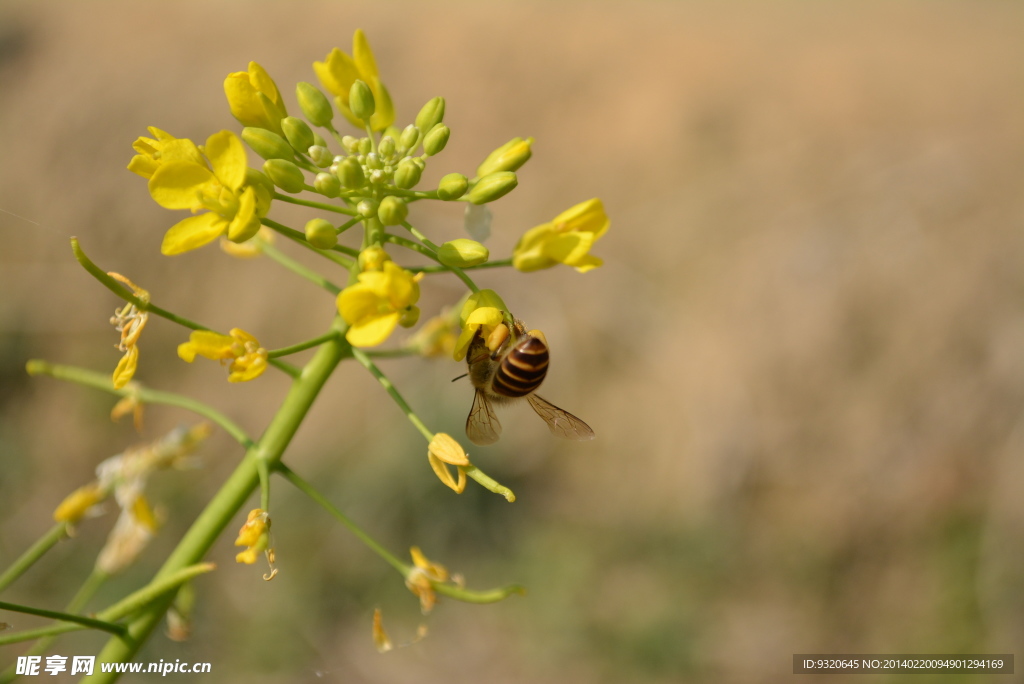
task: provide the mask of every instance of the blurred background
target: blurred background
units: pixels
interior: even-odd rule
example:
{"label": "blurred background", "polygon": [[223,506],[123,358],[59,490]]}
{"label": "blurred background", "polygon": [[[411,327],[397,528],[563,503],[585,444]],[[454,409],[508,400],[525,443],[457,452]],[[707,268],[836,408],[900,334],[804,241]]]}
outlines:
{"label": "blurred background", "polygon": [[[256,60],[273,75],[294,113],[294,82],[316,81],[311,64],[365,29],[404,126],[433,95],[445,96],[452,141],[428,169],[425,186],[448,171],[471,173],[487,153],[515,135],[537,138],[515,193],[495,203],[491,255],[506,257],[523,231],[592,196],[603,198],[613,226],[594,251],[607,265],[582,276],[564,267],[529,275],[481,270],[476,282],[500,291],[517,315],[546,332],[554,357],[543,395],[592,424],[599,438],[587,444],[556,442],[528,408],[507,409],[500,443],[472,450],[472,459],[520,497],[512,505],[472,484],[460,498],[439,484],[427,466],[422,439],[363,368],[345,363],[320,398],[284,459],[397,554],[415,543],[479,589],[521,581],[530,593],[490,607],[443,601],[427,619],[429,638],[380,656],[369,629],[377,606],[394,641],[409,643],[424,617],[397,575],[283,481],[275,485],[273,515],[280,574],[272,583],[233,561],[234,524],[209,554],[219,570],[200,580],[192,640],[178,644],[157,633],[138,658],[211,662],[216,682],[774,682],[790,675],[793,653],[1016,653],[1024,640],[1024,126],[1024,6],[1010,2],[532,3],[0,2],[0,565],[5,566],[51,526],[51,510],[105,458],[195,419],[176,408],[149,407],[143,434],[109,420],[110,395],[23,373],[30,357],[111,372],[120,357],[108,319],[119,302],[76,266],[67,241],[74,234],[99,266],[134,278],[164,307],[217,328],[243,327],[274,349],[320,334],[332,317],[332,299],[266,260],[233,260],[214,246],[171,259],[158,255],[162,233],[181,217],[154,205],[141,178],[125,171],[133,141],[149,124],[197,141],[222,128],[239,129],[223,100],[222,78]],[[152,318],[140,344],[139,379],[148,386],[198,396],[258,435],[287,389],[281,373],[233,386],[215,363],[183,364],[173,351],[185,332]],[[145,554],[89,606],[97,610],[144,583],[242,456],[234,442],[217,433],[200,450],[204,468],[155,476],[148,491],[168,520]],[[88,521],[4,594],[4,599],[59,609],[87,575],[116,515]],[[461,436],[472,393],[452,360],[394,359],[380,364],[433,429]],[[436,243],[463,236],[461,205],[415,206],[411,217]],[[441,274],[424,286],[424,317],[461,296],[458,280]],[[104,638],[77,633],[50,649],[64,655],[96,653]],[[298,227],[313,215],[275,206],[275,217]],[[988,680],[918,675],[914,682]],[[0,654],[4,667],[23,649],[8,646]],[[40,623],[5,612],[18,629]]]}

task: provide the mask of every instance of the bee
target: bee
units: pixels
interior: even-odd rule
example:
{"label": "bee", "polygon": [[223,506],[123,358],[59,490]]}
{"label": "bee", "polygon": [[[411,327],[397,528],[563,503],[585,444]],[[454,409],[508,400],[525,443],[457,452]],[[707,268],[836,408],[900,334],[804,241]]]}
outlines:
{"label": "bee", "polygon": [[587,440],[595,438],[594,432],[584,421],[545,400],[535,393],[545,378],[549,361],[549,352],[544,334],[537,330],[526,331],[522,323],[516,320],[511,331],[506,324],[501,324],[485,339],[478,330],[467,352],[468,375],[476,390],[471,410],[466,423],[466,435],[476,445],[488,445],[497,441],[502,429],[493,406],[525,397],[533,409],[545,422],[553,434],[566,439]]}

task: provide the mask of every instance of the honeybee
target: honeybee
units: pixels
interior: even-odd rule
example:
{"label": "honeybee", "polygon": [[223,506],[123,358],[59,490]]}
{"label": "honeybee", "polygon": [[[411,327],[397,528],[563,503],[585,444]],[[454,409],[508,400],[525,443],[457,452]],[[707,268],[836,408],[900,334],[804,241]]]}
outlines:
{"label": "honeybee", "polygon": [[476,390],[471,410],[466,423],[466,435],[476,445],[488,445],[497,441],[502,429],[493,406],[525,397],[533,409],[545,422],[553,434],[566,439],[581,440],[593,439],[595,435],[592,429],[582,420],[545,400],[535,393],[545,378],[549,361],[549,352],[544,334],[537,330],[526,331],[522,323],[516,319],[511,332],[506,324],[501,324],[485,339],[479,331],[471,342],[467,355],[468,375]]}

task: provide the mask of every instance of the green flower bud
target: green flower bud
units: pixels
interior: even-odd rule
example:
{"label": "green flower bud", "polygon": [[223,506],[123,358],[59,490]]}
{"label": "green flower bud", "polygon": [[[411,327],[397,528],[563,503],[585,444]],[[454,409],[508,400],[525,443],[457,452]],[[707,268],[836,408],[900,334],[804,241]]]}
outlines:
{"label": "green flower bud", "polygon": [[321,172],[316,175],[314,183],[315,190],[322,195],[329,198],[334,198],[339,197],[341,185],[339,179],[335,175],[325,172]]}
{"label": "green flower bud", "polygon": [[378,219],[386,226],[392,226],[401,224],[408,217],[408,206],[401,198],[394,196],[388,196],[381,201],[377,213]]}
{"label": "green flower bud", "polygon": [[246,127],[242,129],[241,138],[249,147],[261,157],[267,160],[274,159],[294,160],[294,152],[289,144],[285,139],[273,132],[265,129],[253,127]]}
{"label": "green flower bud", "polygon": [[367,168],[373,170],[377,170],[382,169],[384,165],[380,158],[379,154],[371,152],[372,153],[367,154],[365,163]]}
{"label": "green flower bud", "polygon": [[342,136],[342,144],[348,154],[356,154],[359,152],[360,140],[354,136],[348,135]]}
{"label": "green flower bud", "polygon": [[378,207],[377,203],[373,200],[368,199],[364,199],[357,204],[356,209],[360,216],[367,218],[372,218],[377,215]]}
{"label": "green flower bud", "polygon": [[349,157],[338,163],[336,174],[343,187],[350,189],[357,189],[361,187],[365,184],[365,178],[361,164],[355,158]]}
{"label": "green flower bud", "polygon": [[256,187],[262,187],[269,195],[273,194],[275,190],[273,182],[263,173],[256,169],[246,168],[246,179],[245,184]]}
{"label": "green flower bud", "polygon": [[333,117],[334,111],[329,101],[323,93],[310,83],[299,82],[296,87],[296,97],[303,114],[313,125],[322,127],[328,125]]}
{"label": "green flower bud", "polygon": [[351,86],[349,94],[349,106],[353,114],[358,118],[368,122],[375,110],[375,102],[374,97],[368,85],[364,81],[356,79]]}
{"label": "green flower bud", "polygon": [[441,263],[445,265],[462,268],[476,265],[486,262],[489,257],[489,250],[482,244],[472,240],[459,238],[442,244],[438,251],[438,257]]}
{"label": "green flower bud", "polygon": [[371,153],[373,148],[371,140],[367,137],[362,137],[364,138],[359,139],[358,152],[364,155]]}
{"label": "green flower bud", "polygon": [[327,147],[326,141],[315,131],[313,131],[314,141],[314,145],[322,147]]}
{"label": "green flower bud", "polygon": [[413,124],[410,124],[403,130],[399,140],[399,144],[400,148],[410,153],[418,144],[420,136],[420,129]]}
{"label": "green flower bud", "polygon": [[400,162],[395,173],[394,178],[395,185],[402,189],[411,189],[419,182],[422,174],[422,167],[409,157]]}
{"label": "green flower bud", "polygon": [[279,159],[271,159],[264,163],[263,170],[276,186],[289,193],[295,194],[302,191],[305,186],[305,178],[301,169],[290,161]]}
{"label": "green flower bud", "polygon": [[507,143],[492,152],[477,169],[477,176],[482,177],[498,171],[516,171],[529,160],[532,154],[531,147],[534,140],[532,137],[525,140],[517,136]]}
{"label": "green flower bud", "polygon": [[402,312],[399,323],[402,327],[409,328],[415,326],[419,319],[420,315],[420,311],[419,306],[411,305]]}
{"label": "green flower bud", "polygon": [[326,146],[313,144],[308,148],[307,153],[315,165],[320,168],[328,168],[333,162],[333,156],[330,151]]}
{"label": "green flower bud", "polygon": [[474,204],[484,204],[496,200],[512,191],[517,185],[518,181],[515,172],[503,171],[490,174],[480,179],[469,193],[469,201]]}
{"label": "green flower bud", "polygon": [[303,152],[313,145],[314,141],[312,131],[306,122],[296,117],[289,116],[282,119],[281,124],[285,137],[293,149],[298,152]]}
{"label": "green flower bud", "polygon": [[441,97],[435,97],[425,104],[418,114],[415,120],[415,126],[421,131],[428,131],[443,120],[445,109],[445,100]]}
{"label": "green flower bud", "polygon": [[438,197],[443,200],[448,201],[456,200],[464,195],[468,187],[468,179],[464,175],[457,173],[451,173],[444,176],[440,181],[437,189]]}
{"label": "green flower bud", "polygon": [[338,230],[333,224],[321,218],[314,218],[306,223],[305,228],[305,235],[308,243],[320,249],[329,249],[337,244],[337,240]]}
{"label": "green flower bud", "polygon": [[423,142],[424,151],[428,156],[433,156],[441,152],[445,147],[450,136],[450,129],[443,124],[436,124],[425,136]]}
{"label": "green flower bud", "polygon": [[389,158],[394,155],[397,147],[394,138],[390,136],[383,136],[378,145],[378,154],[383,158]]}

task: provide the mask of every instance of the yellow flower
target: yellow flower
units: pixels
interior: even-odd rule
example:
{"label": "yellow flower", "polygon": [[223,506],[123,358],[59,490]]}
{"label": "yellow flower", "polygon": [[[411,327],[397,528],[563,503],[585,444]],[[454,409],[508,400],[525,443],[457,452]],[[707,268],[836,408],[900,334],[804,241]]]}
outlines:
{"label": "yellow flower", "polygon": [[107,574],[113,574],[125,568],[134,561],[153,537],[159,525],[156,516],[143,495],[138,495],[130,505],[124,507],[96,561],[96,568]]}
{"label": "yellow flower", "polygon": [[208,164],[203,160],[177,160],[163,162],[150,178],[149,189],[152,197],[160,206],[170,209],[188,209],[194,213],[204,209],[209,211],[182,220],[167,231],[160,248],[164,255],[175,255],[201,247],[225,233],[233,242],[243,242],[254,236],[261,226],[260,220],[270,210],[271,194],[255,172],[250,176],[243,144],[234,133],[225,130],[210,136],[203,149]]}
{"label": "yellow flower", "polygon": [[355,347],[369,347],[379,345],[387,339],[402,319],[407,320],[418,314],[419,284],[422,273],[415,276],[391,261],[384,261],[382,271],[363,272],[358,275],[358,282],[346,288],[338,295],[337,302],[339,313],[350,326],[345,338]]}
{"label": "yellow flower", "polygon": [[461,309],[459,318],[462,330],[455,344],[453,355],[454,360],[459,361],[465,358],[469,347],[478,329],[485,338],[497,327],[504,322],[508,312],[507,307],[499,295],[491,289],[484,289],[472,294],[465,302]]}
{"label": "yellow flower", "polygon": [[450,575],[444,566],[430,561],[425,557],[419,548],[414,546],[409,550],[415,566],[407,574],[405,582],[408,589],[420,599],[421,611],[425,614],[429,613],[437,602],[436,594],[433,588],[433,582],[447,582]]}
{"label": "yellow flower", "polygon": [[[148,320],[149,312],[141,310],[132,302],[128,302],[120,309],[115,310],[115,315],[109,320],[122,335],[117,347],[120,351],[125,352],[114,371],[112,378],[113,385],[117,389],[123,388],[132,378],[136,370],[139,352],[136,344]],[[110,271],[109,276],[129,286],[135,296],[144,303],[148,304],[150,297],[150,293],[137,285],[124,276]]]}
{"label": "yellow flower", "polygon": [[[428,446],[428,460],[437,477],[447,486],[460,495],[465,488],[466,484],[466,476],[464,468],[472,466],[465,451],[457,441],[446,433],[436,433]],[[458,479],[453,478],[446,465],[455,465],[458,475]]]}
{"label": "yellow flower", "polygon": [[283,137],[281,121],[287,114],[285,105],[275,83],[263,67],[253,61],[248,64],[248,71],[231,73],[225,79],[224,88],[232,114],[243,126],[256,127],[270,130]]}
{"label": "yellow flower", "polygon": [[192,364],[197,355],[213,360],[230,361],[228,382],[245,382],[260,376],[268,366],[268,351],[260,346],[258,341],[254,336],[243,330],[234,327],[227,336],[208,330],[193,331],[188,342],[180,344],[177,351],[180,358]]}
{"label": "yellow flower", "polygon": [[275,556],[273,548],[269,548],[269,531],[271,524],[269,513],[258,508],[250,511],[246,522],[240,530],[234,545],[248,547],[236,555],[236,562],[250,565],[255,563],[258,554],[264,552],[271,569],[269,575],[265,574],[262,579],[270,581],[278,572],[274,565]]}
{"label": "yellow flower", "polygon": [[577,271],[582,273],[602,265],[603,260],[589,255],[589,251],[595,242],[608,230],[610,223],[600,200],[595,198],[576,205],[558,215],[550,222],[535,227],[526,232],[519,241],[513,252],[513,264],[516,269],[526,272],[548,268],[560,263],[575,267]]}
{"label": "yellow flower", "polygon": [[94,507],[106,498],[108,492],[103,489],[98,482],[94,482],[77,489],[65,498],[53,513],[54,521],[72,524],[76,523],[92,511]]}
{"label": "yellow flower", "polygon": [[374,56],[364,32],[358,28],[353,39],[353,57],[335,48],[329,53],[323,62],[314,62],[313,66],[321,83],[325,89],[335,95],[335,102],[342,114],[356,127],[362,129],[364,125],[363,121],[354,115],[349,105],[349,93],[354,82],[358,79],[366,83],[374,96],[375,110],[370,119],[370,126],[375,131],[384,130],[395,121],[395,111],[389,92],[380,79]]}
{"label": "yellow flower", "polygon": [[393,645],[389,637],[383,627],[382,620],[382,615],[380,609],[376,608],[374,612],[373,623],[373,640],[378,652],[383,653],[392,650]]}
{"label": "yellow flower", "polygon": [[170,134],[155,127],[147,127],[154,138],[140,137],[133,144],[133,148],[138,154],[132,158],[127,169],[149,180],[162,163],[172,161],[189,161],[199,164],[203,164],[202,155],[198,147],[190,139],[179,139]]}

